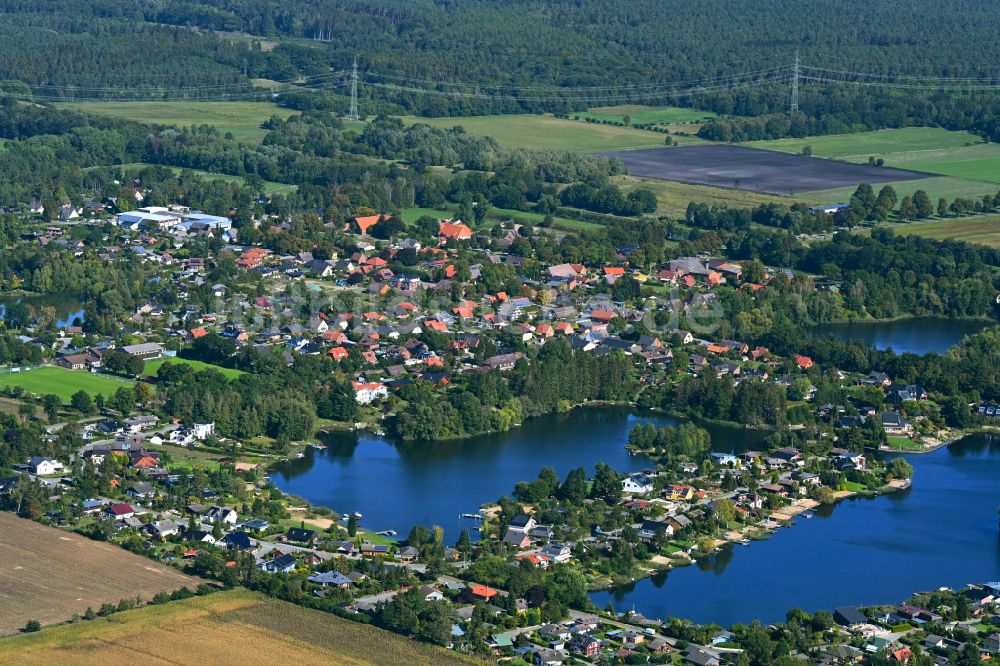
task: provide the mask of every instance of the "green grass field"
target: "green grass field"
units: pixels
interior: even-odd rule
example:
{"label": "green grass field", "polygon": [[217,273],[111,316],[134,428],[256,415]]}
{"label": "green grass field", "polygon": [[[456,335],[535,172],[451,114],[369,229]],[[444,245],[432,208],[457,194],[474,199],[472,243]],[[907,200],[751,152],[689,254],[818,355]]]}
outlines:
{"label": "green grass field", "polygon": [[904,437],[887,437],[888,446],[892,449],[898,451],[920,451],[926,449],[922,444]]}
{"label": "green grass field", "polygon": [[181,127],[206,124],[216,126],[223,132],[231,132],[236,139],[245,142],[260,142],[267,132],[259,126],[273,115],[286,118],[294,112],[268,102],[238,101],[222,102],[175,101],[171,102],[98,102],[66,103],[59,106],[84,112],[137,121],[144,123],[170,125]]}
{"label": "green grass field", "polygon": [[[958,197],[974,199],[980,198],[985,194],[995,195],[1000,188],[995,183],[942,176],[919,180],[885,183],[881,183],[875,186],[876,191],[886,184],[892,185],[899,198],[912,195],[916,190],[921,189],[928,193],[932,201],[936,204],[938,198],[943,197],[950,201]],[[828,203],[848,202],[856,187],[850,186],[841,188],[803,193],[802,197],[819,202]]]}
{"label": "green grass field", "polygon": [[884,158],[888,166],[896,166],[904,161],[916,161],[922,154],[959,149],[982,143],[980,138],[965,132],[955,132],[938,128],[921,128],[920,127],[871,131],[846,134],[747,142],[744,146],[799,154],[805,146],[810,146],[814,156],[854,162],[866,162],[869,156]]}
{"label": "green grass field", "polygon": [[549,115],[518,115],[433,118],[402,117],[407,124],[424,123],[432,126],[447,128],[461,126],[470,134],[494,137],[503,148],[549,149],[575,151],[590,151],[615,150],[663,145],[665,139],[662,134],[631,128],[591,124],[580,121],[559,119]]}
{"label": "green grass field", "polygon": [[625,115],[629,116],[631,124],[646,124],[667,125],[685,123],[694,123],[718,117],[714,112],[679,107],[638,105],[623,105],[619,106],[597,107],[589,109],[585,112],[570,114],[584,118],[593,118],[597,120],[608,120],[623,123]]}
{"label": "green grass field", "polygon": [[988,215],[979,217],[937,220],[910,223],[893,227],[894,232],[898,235],[911,235],[940,240],[950,239],[980,244],[995,248],[1000,248],[1000,215]]}
{"label": "green grass field", "polygon": [[[951,155],[959,159],[945,159],[941,161],[916,162],[907,164],[907,168],[931,172],[958,178],[1000,184],[1000,147],[996,144],[982,144],[966,150],[969,156]],[[996,156],[980,156],[985,153],[991,153]]]}
{"label": "green grass field", "polygon": [[[912,193],[917,189],[923,189],[935,200],[942,196],[950,200],[957,197],[978,198],[985,194],[995,194],[1000,180],[1000,144],[982,142],[980,138],[966,132],[958,132],[937,128],[905,128],[847,134],[767,141],[747,142],[745,146],[799,154],[806,145],[811,146],[813,156],[859,163],[867,162],[869,157],[882,158],[887,166],[910,169],[940,175],[926,180],[891,183],[901,197]],[[826,202],[848,201],[854,187],[808,193],[812,198]]]}
{"label": "green grass field", "polygon": [[165,363],[169,362],[173,364],[182,364],[190,366],[196,371],[208,369],[214,369],[221,373],[229,379],[232,379],[244,374],[241,370],[227,368],[195,360],[186,359],[178,357],[173,357],[147,361],[145,364],[142,376],[147,377],[154,377],[161,366]]}
{"label": "green grass field", "polygon": [[52,394],[59,396],[64,402],[68,402],[73,394],[82,389],[93,396],[100,394],[108,397],[115,393],[119,388],[132,386],[133,382],[108,375],[81,371],[70,370],[53,366],[47,366],[42,368],[16,373],[0,375],[0,385],[7,386],[17,385],[22,387],[26,392],[39,395]]}

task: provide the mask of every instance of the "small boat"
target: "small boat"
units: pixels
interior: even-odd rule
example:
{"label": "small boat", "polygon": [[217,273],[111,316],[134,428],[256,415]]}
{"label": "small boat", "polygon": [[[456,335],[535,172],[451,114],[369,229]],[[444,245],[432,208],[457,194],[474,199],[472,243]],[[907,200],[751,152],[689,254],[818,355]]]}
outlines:
{"label": "small boat", "polygon": [[460,514],[460,518],[464,519],[483,520],[483,515],[476,513],[464,513]]}
{"label": "small boat", "polygon": [[390,529],[376,532],[374,533],[379,536],[390,537],[394,537],[399,533],[395,530]]}
{"label": "small boat", "polygon": [[813,514],[811,513],[806,513],[802,514],[802,516],[807,519],[809,519],[813,517]]}

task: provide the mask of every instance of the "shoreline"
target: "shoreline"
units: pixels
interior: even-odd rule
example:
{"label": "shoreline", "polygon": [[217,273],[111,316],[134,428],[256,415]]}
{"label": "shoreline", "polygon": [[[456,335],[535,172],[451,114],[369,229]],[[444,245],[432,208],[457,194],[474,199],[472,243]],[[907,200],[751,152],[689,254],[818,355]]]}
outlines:
{"label": "shoreline", "polygon": [[[679,567],[688,567],[703,559],[713,557],[724,548],[731,548],[736,545],[751,546],[753,542],[770,539],[779,529],[795,527],[798,523],[794,519],[805,513],[812,512],[823,506],[835,507],[843,501],[856,498],[875,499],[907,490],[912,487],[912,478],[899,482],[893,481],[874,492],[837,491],[833,504],[825,505],[808,498],[802,498],[781,509],[775,511],[756,528],[757,534],[739,539],[715,539],[716,543],[714,551],[695,560],[686,551],[687,563],[675,565],[646,567],[640,569],[643,574],[621,583],[588,587],[588,593],[613,591],[639,582],[652,577],[659,573],[668,572]],[[770,521],[775,524],[768,526],[762,524]],[[795,511],[782,511],[795,508]],[[783,518],[775,519],[779,514]],[[797,506],[796,502],[804,502]],[[652,560],[643,563],[649,564]]]}

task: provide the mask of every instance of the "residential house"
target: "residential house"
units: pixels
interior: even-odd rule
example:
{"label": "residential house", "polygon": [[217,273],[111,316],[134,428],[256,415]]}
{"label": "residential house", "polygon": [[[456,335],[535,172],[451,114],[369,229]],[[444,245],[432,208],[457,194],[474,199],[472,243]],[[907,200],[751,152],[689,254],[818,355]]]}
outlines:
{"label": "residential house", "polygon": [[45,476],[64,473],[67,470],[64,464],[54,459],[46,457],[34,457],[29,460],[27,464],[30,473],[37,476]]}
{"label": "residential house", "polygon": [[652,478],[644,474],[637,473],[625,476],[622,480],[622,491],[627,494],[636,494],[647,495],[653,492],[654,487]]}

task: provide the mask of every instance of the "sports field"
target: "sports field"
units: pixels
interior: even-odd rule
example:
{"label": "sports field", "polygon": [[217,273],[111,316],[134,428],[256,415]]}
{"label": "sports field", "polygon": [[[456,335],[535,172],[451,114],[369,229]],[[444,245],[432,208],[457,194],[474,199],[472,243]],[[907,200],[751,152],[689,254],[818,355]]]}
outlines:
{"label": "sports field", "polygon": [[573,116],[618,122],[624,122],[625,115],[629,117],[631,124],[644,124],[667,125],[685,123],[694,123],[718,117],[714,112],[685,108],[665,106],[631,105],[622,105],[618,106],[597,107],[589,109],[585,112],[570,114]]}
{"label": "sports field", "polygon": [[[124,598],[134,599],[137,595],[146,601],[159,592],[171,592],[182,587],[196,588],[203,581],[110,544],[96,541],[20,518],[9,512],[0,512],[0,635],[15,633],[32,619],[48,624],[67,621],[75,613],[83,613],[89,607],[97,610],[102,603],[117,603]],[[18,663],[8,658],[0,648],[0,663]],[[71,663],[65,660],[50,663]]]}
{"label": "sports field", "polygon": [[155,377],[158,369],[165,363],[190,365],[194,371],[201,371],[207,369],[213,369],[221,373],[229,379],[232,379],[244,374],[243,371],[219,366],[195,360],[186,359],[177,357],[159,359],[146,362],[143,371],[142,376],[147,377]]}
{"label": "sports field", "polygon": [[70,370],[54,366],[47,366],[41,368],[14,373],[0,375],[0,385],[8,386],[15,385],[23,387],[26,392],[38,395],[53,394],[58,396],[65,402],[69,402],[73,394],[82,389],[92,396],[100,394],[109,397],[122,387],[130,387],[134,382],[104,374],[99,374],[81,370]]}
{"label": "sports field", "polygon": [[421,643],[376,628],[242,590],[234,590],[118,613],[107,618],[57,627],[0,640],[0,663],[49,666],[54,664],[111,665],[198,665],[247,666],[251,664],[273,664],[367,666],[402,664],[418,666],[449,666],[478,663],[453,652]]}
{"label": "sports field", "polygon": [[517,115],[434,118],[402,117],[406,124],[424,123],[432,126],[448,128],[460,125],[470,134],[494,137],[503,148],[549,149],[575,151],[590,151],[615,150],[664,145],[663,134],[632,128],[585,123],[581,121],[560,119],[549,115],[522,114]]}
{"label": "sports field", "polygon": [[248,142],[260,142],[267,132],[259,126],[273,115],[286,118],[294,112],[271,103],[246,101],[226,102],[174,101],[170,102],[99,102],[65,103],[58,106],[84,112],[147,123],[186,127],[205,124],[218,127],[221,132],[231,132],[237,140]]}

